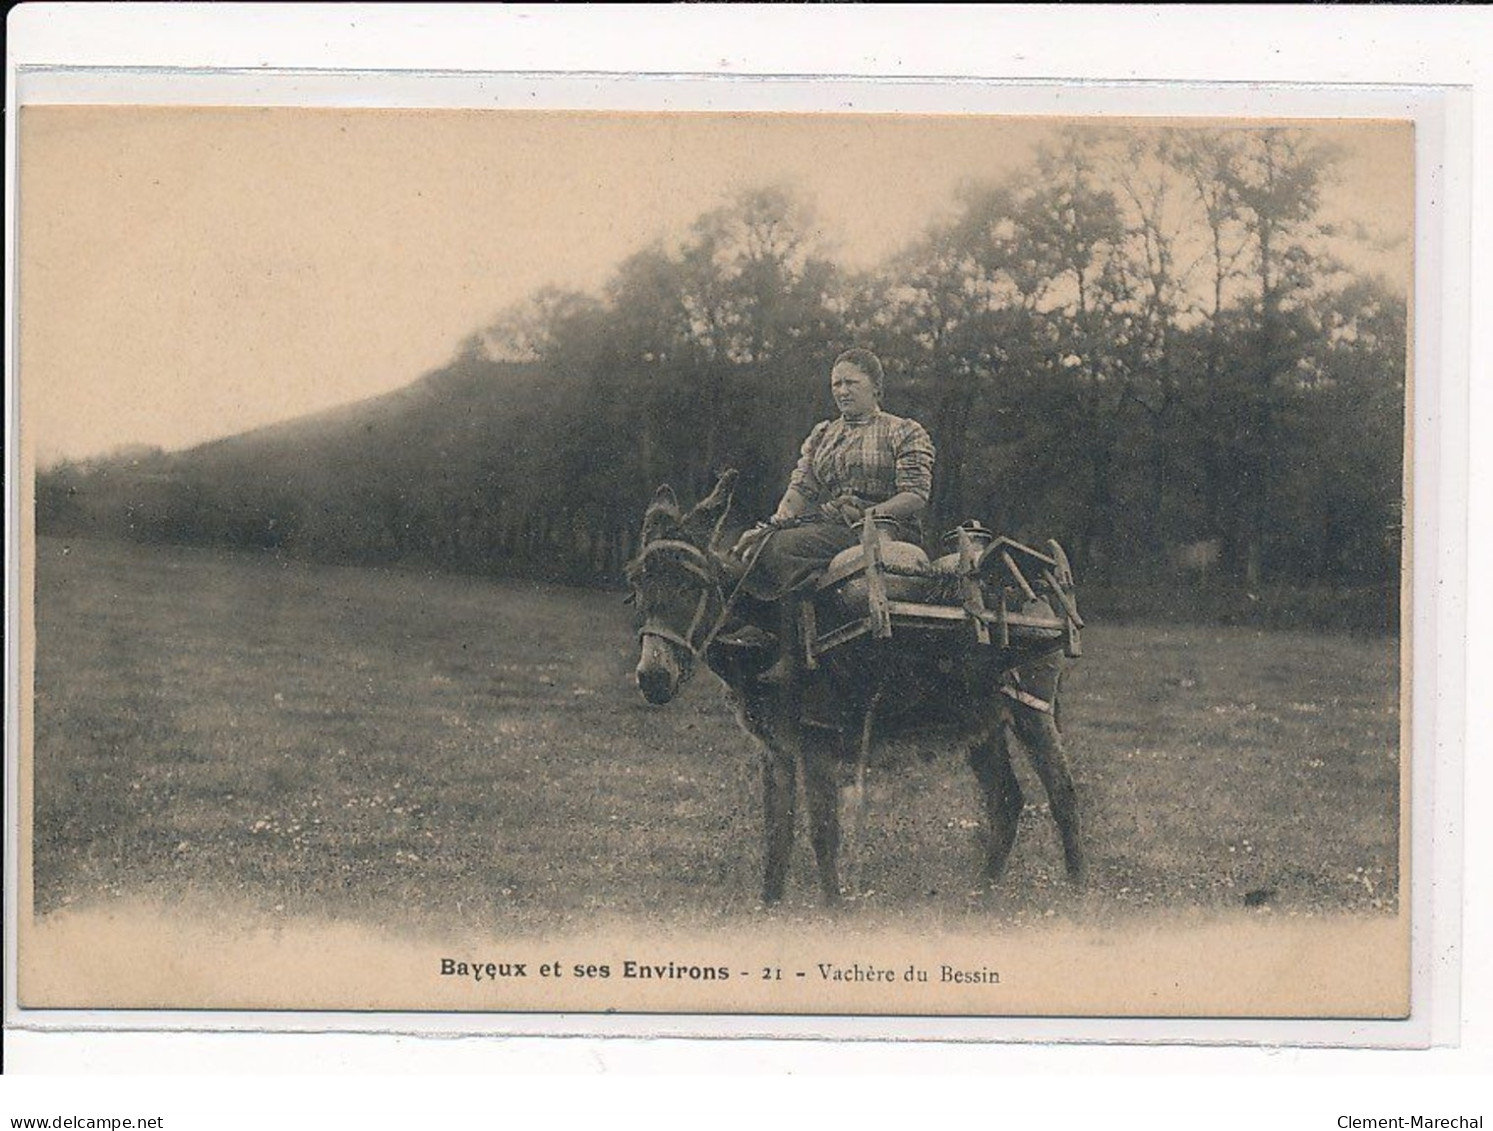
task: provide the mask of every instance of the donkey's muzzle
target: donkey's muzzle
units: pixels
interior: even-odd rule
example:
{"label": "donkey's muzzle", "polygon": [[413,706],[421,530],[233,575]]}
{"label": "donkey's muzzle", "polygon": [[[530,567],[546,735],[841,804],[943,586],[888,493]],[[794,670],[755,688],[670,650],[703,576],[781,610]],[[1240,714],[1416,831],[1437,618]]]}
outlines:
{"label": "donkey's muzzle", "polygon": [[644,697],[650,703],[656,705],[667,704],[673,697],[678,683],[665,668],[653,668],[646,670],[640,668],[636,674],[638,686]]}
{"label": "donkey's muzzle", "polygon": [[651,704],[660,705],[668,703],[677,692],[681,676],[680,668],[668,643],[656,636],[646,633],[642,639],[642,652],[635,673],[638,686],[646,700]]}

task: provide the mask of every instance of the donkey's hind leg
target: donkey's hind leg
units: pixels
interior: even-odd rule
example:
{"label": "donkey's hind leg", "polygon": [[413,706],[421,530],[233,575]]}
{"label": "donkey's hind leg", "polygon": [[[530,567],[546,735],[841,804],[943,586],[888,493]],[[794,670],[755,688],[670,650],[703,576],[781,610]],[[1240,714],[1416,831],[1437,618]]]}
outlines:
{"label": "donkey's hind leg", "polygon": [[764,748],[762,760],[762,772],[764,823],[765,830],[763,903],[769,905],[778,904],[784,893],[794,839],[796,788],[795,760],[792,751],[775,746]]}
{"label": "donkey's hind leg", "polygon": [[993,730],[970,747],[969,760],[983,795],[988,825],[985,872],[986,878],[992,882],[1000,878],[1014,843],[1023,806],[1022,792],[1012,766],[1005,726],[1002,719]]}
{"label": "donkey's hind leg", "polygon": [[[1083,882],[1086,870],[1077,797],[1054,714],[1023,704],[1011,704],[1011,715],[1013,728],[1029,755],[1048,796],[1051,813],[1060,833],[1069,879],[1076,884]],[[1022,685],[1056,708],[1060,671],[1055,666],[1023,671]]]}

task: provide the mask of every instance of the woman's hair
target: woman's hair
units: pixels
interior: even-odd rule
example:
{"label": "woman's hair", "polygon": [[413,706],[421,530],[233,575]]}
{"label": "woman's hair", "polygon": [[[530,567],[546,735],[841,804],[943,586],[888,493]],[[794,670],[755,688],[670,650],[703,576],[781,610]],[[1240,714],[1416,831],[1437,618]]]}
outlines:
{"label": "woman's hair", "polygon": [[884,369],[879,359],[871,350],[855,347],[844,351],[837,356],[834,362],[834,367],[842,363],[851,364],[871,378],[875,389],[879,395],[883,390],[884,380]]}

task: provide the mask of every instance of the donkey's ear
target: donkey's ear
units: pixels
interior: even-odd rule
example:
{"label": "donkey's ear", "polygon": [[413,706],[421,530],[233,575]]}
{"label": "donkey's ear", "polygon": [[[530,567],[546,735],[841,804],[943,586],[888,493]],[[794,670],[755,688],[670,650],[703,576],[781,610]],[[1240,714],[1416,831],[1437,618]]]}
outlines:
{"label": "donkey's ear", "polygon": [[678,503],[676,495],[669,485],[663,484],[656,491],[653,500],[653,504],[663,504],[678,509]]}
{"label": "donkey's ear", "polygon": [[729,508],[733,491],[733,486],[738,474],[735,469],[729,469],[721,473],[713,490],[692,509],[688,520],[710,522],[714,522]]}
{"label": "donkey's ear", "polygon": [[695,506],[688,516],[687,523],[701,529],[706,523],[713,526],[710,541],[711,547],[718,539],[725,519],[729,511],[733,495],[734,483],[739,473],[734,469],[728,469],[720,474],[712,492]]}
{"label": "donkey's ear", "polygon": [[738,471],[733,468],[721,472],[711,493],[699,502],[694,510],[697,515],[714,518],[730,504]]}

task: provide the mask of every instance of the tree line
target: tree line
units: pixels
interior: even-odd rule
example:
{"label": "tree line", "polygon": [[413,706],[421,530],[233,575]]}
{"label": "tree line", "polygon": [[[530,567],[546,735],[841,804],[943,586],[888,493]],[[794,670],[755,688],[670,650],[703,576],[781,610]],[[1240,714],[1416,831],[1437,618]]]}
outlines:
{"label": "tree line", "polygon": [[1089,584],[1174,591],[1179,577],[1221,594],[1289,589],[1373,594],[1373,616],[1393,619],[1399,575],[1408,304],[1385,280],[1355,274],[1333,252],[1343,244],[1321,203],[1339,155],[1298,129],[1068,129],[1005,182],[967,185],[918,239],[870,270],[840,266],[818,236],[811,204],[784,187],[756,187],[698,218],[680,242],[650,246],[620,264],[600,294],[546,288],[467,337],[449,365],[355,426],[276,438],[278,455],[247,442],[48,470],[37,483],[41,527],[109,529],[139,537],[271,547],[308,557],[350,561],[420,561],[449,568],[594,581],[614,579],[632,550],[640,510],[659,482],[698,495],[725,466],[741,469],[735,513],[743,524],[770,511],[810,426],[833,412],[827,389],[831,359],[852,344],[875,349],[887,368],[887,409],[922,420],[938,446],[931,532],[971,517],[1019,537],[1060,539]]}

